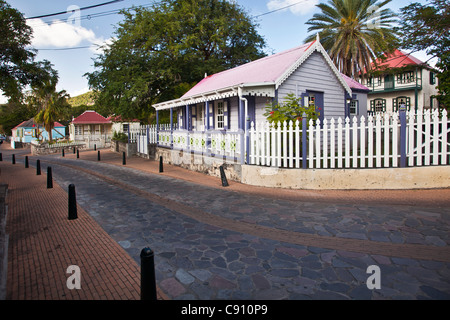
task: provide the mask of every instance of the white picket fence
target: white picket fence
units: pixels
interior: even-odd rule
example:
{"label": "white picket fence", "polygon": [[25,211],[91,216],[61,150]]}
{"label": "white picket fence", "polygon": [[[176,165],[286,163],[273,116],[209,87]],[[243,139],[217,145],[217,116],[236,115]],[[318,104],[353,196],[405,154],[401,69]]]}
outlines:
{"label": "white picket fence", "polygon": [[[406,112],[404,125],[400,122],[399,113],[388,114],[348,119],[325,119],[322,124],[318,119],[315,124],[311,119],[306,128],[302,128],[300,121],[272,125],[267,122],[250,124],[249,164],[256,165],[290,168],[374,168],[408,166],[437,165],[445,165],[450,163],[450,145],[448,138],[450,131],[449,119],[445,110],[440,114],[436,111],[415,112]],[[307,138],[306,145],[302,139],[305,134]],[[402,156],[405,163],[401,164]]]}

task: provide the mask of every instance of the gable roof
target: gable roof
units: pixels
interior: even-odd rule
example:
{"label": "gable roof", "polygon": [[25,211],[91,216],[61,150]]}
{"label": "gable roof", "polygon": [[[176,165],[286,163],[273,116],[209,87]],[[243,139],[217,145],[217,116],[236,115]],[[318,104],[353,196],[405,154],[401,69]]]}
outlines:
{"label": "gable roof", "polygon": [[101,115],[96,112],[91,110],[87,110],[79,116],[77,118],[73,119],[71,123],[74,124],[108,124],[112,122],[110,121]]}
{"label": "gable roof", "polygon": [[[35,122],[34,118],[31,118],[31,119],[24,121],[12,129],[23,128],[30,128],[39,127],[37,126],[43,127],[43,125],[44,124]],[[54,125],[55,128],[60,127],[66,127],[60,123],[56,121],[55,120]]]}
{"label": "gable roof", "polygon": [[341,84],[350,95],[351,89],[348,84],[342,77],[317,38],[316,40],[291,49],[247,63],[243,65],[206,77],[190,90],[181,97],[181,98],[152,105],[155,109],[160,110],[224,98],[239,95],[240,90],[246,89],[247,94],[256,94],[274,97],[275,91],[310,55],[316,51],[320,52]]}
{"label": "gable roof", "polygon": [[352,90],[355,90],[369,92],[370,90],[370,89],[357,81],[351,78],[344,74],[341,74],[341,75],[346,83],[347,83]]}

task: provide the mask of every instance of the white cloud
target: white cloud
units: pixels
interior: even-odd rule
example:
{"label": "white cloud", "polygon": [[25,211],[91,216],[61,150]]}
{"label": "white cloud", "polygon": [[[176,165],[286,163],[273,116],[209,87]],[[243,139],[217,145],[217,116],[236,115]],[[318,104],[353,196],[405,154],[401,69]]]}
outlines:
{"label": "white cloud", "polygon": [[270,0],[267,4],[267,8],[270,10],[275,10],[287,7],[289,7],[284,10],[290,10],[293,14],[298,15],[303,15],[311,12],[319,2],[319,0]]}
{"label": "white cloud", "polygon": [[97,37],[93,31],[85,28],[78,24],[68,23],[60,20],[56,20],[49,24],[46,23],[40,19],[35,19],[27,21],[29,25],[33,30],[32,46],[36,48],[43,48],[52,47],[56,48],[73,47],[80,45],[83,41],[87,41],[91,43],[102,43],[103,39]]}

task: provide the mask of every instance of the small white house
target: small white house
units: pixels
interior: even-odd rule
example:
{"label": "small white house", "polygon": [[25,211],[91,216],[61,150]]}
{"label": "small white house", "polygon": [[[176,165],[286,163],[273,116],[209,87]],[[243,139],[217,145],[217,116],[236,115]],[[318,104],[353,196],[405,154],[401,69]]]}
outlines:
{"label": "small white house", "polygon": [[129,135],[132,132],[138,132],[140,128],[140,121],[137,119],[125,119],[121,116],[116,116],[114,115],[107,118],[107,119],[112,122],[112,132],[121,132],[125,133]]}
{"label": "small white house", "polygon": [[70,140],[76,142],[84,142],[87,148],[92,150],[95,146],[99,148],[109,147],[111,142],[112,134],[112,122],[101,115],[94,111],[88,110],[76,118],[73,119],[69,126]]}

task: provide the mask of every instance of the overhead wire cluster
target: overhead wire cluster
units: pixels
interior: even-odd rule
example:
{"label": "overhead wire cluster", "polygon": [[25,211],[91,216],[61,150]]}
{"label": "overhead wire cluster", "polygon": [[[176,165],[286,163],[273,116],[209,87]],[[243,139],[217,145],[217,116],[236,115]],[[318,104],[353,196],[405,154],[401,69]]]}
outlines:
{"label": "overhead wire cluster", "polygon": [[[85,20],[90,20],[96,18],[112,15],[118,14],[122,11],[132,9],[133,7],[125,7],[127,8],[116,9],[92,14],[88,14],[81,16],[78,18],[80,21]],[[94,46],[100,47],[101,45],[92,44],[94,45],[63,48],[41,48],[35,50],[48,51],[60,51],[82,49],[92,48]],[[300,4],[307,0],[301,0],[297,2],[280,8],[279,8],[260,14],[252,16],[252,18],[257,18],[283,10],[287,9]],[[26,18],[26,20],[39,19],[51,17],[71,13],[70,11],[62,11],[64,12],[59,12],[30,17]],[[86,7],[80,8],[78,9],[81,11],[98,7],[116,3],[123,1],[124,0],[116,0]],[[48,25],[49,23],[53,24],[64,23],[66,22],[62,20],[55,20],[51,21],[43,21],[42,24],[35,24],[32,26],[36,27]],[[134,6],[137,8],[145,8],[149,7],[158,3],[157,1],[152,3],[146,4],[138,6]]]}

